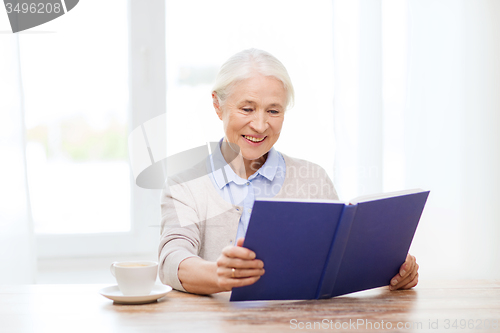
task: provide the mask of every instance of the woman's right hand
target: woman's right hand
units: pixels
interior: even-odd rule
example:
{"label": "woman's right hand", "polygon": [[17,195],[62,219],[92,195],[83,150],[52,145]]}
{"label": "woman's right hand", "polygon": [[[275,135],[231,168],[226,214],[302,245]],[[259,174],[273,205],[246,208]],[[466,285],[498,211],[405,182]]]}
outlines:
{"label": "woman's right hand", "polygon": [[216,263],[217,265],[217,271],[218,283],[221,289],[225,291],[231,291],[233,287],[239,287],[254,284],[264,273],[264,264],[261,260],[255,259],[256,256],[254,252],[248,249],[243,247],[244,238],[238,238],[236,246],[228,246],[223,249],[221,254]]}

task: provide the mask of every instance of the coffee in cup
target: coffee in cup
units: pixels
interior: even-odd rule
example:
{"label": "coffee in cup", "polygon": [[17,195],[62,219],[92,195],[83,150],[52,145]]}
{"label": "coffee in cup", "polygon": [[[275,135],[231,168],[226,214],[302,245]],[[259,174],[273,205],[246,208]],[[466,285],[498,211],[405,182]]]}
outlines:
{"label": "coffee in cup", "polygon": [[126,296],[132,296],[149,295],[156,281],[158,264],[152,261],[125,261],[123,262],[113,262],[110,268],[111,272],[116,279],[120,291]]}

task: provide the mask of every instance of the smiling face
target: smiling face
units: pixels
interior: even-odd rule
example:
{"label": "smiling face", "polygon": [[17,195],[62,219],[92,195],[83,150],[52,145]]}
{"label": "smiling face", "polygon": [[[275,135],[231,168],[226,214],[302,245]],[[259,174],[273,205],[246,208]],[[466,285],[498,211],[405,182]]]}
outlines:
{"label": "smiling face", "polygon": [[230,93],[221,106],[213,93],[214,107],[223,124],[225,135],[224,141],[238,145],[247,170],[252,169],[250,175],[260,167],[265,161],[267,154],[279,138],[284,118],[287,95],[282,82],[275,78],[257,74],[252,77],[236,83],[231,89]]}

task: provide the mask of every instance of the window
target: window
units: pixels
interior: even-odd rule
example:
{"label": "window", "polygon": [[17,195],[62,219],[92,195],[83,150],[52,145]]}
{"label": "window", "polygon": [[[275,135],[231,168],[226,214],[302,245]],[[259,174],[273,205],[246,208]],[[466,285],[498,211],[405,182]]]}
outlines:
{"label": "window", "polygon": [[[20,48],[25,104],[25,115],[27,130],[27,156],[30,193],[35,232],[39,234],[71,234],[130,231],[130,181],[127,151],[128,63],[127,2],[115,0],[102,3],[80,3],[76,9],[63,18],[64,28],[51,33],[21,35]],[[109,23],[104,30],[101,24],[87,24],[90,16],[94,22],[105,21]],[[111,11],[115,13],[111,16],[105,14]]]}
{"label": "window", "polygon": [[[133,181],[129,167],[127,143],[129,131],[138,125],[136,114],[149,119],[151,110],[165,112],[164,106],[156,101],[165,99],[164,85],[157,83],[164,81],[164,4],[159,1],[145,7],[134,1],[111,0],[104,2],[80,2],[74,10],[60,18],[20,34],[21,65],[23,77],[28,142],[27,147],[28,171],[35,228],[38,259],[46,258],[154,253],[157,245],[159,216],[158,194],[139,189]],[[146,61],[161,73],[145,83],[136,77],[144,77],[146,59],[139,55],[147,53],[161,56],[161,66],[153,61]],[[160,87],[161,92],[153,102],[144,92],[152,90],[147,85]],[[142,29],[158,28],[156,34],[149,34]],[[151,36],[147,42],[144,36]]]}

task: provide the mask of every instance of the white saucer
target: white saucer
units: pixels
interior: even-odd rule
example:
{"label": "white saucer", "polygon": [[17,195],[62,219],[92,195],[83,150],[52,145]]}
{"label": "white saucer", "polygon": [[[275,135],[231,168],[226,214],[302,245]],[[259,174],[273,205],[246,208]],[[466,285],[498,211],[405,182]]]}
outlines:
{"label": "white saucer", "polygon": [[116,303],[121,304],[140,304],[149,303],[153,302],[162,297],[172,290],[172,287],[165,285],[155,285],[152,290],[150,294],[146,295],[132,296],[125,296],[119,289],[117,285],[109,287],[107,287],[100,290],[100,294],[107,298],[112,300]]}

